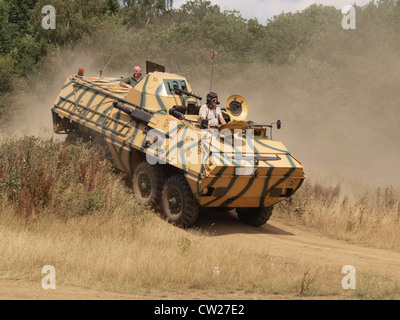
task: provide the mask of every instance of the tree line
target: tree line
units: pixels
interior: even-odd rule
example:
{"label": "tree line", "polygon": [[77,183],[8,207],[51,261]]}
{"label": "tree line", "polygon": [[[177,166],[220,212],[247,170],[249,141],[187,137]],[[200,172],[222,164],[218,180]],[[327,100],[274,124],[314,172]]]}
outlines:
{"label": "tree line", "polygon": [[60,48],[82,49],[89,45],[96,49],[100,63],[107,64],[112,68],[120,67],[133,59],[152,59],[168,65],[170,69],[189,76],[208,68],[211,51],[216,50],[222,77],[226,68],[239,72],[242,65],[260,63],[267,66],[285,66],[292,65],[303,59],[321,60],[337,69],[346,67],[346,57],[357,55],[364,46],[377,46],[397,50],[400,33],[400,0],[385,0],[373,1],[362,7],[356,6],[357,29],[344,31],[341,25],[343,14],[335,7],[314,4],[303,10],[292,13],[282,13],[264,21],[253,19],[244,19],[238,11],[223,10],[217,5],[205,0],[188,1],[179,8],[174,9],[172,0],[52,0],[51,4],[56,10],[56,29],[42,29],[42,8],[49,4],[49,0],[0,0],[0,117],[4,119],[7,98],[15,92],[17,79],[27,79],[41,70],[40,63],[46,56],[57,53]]}

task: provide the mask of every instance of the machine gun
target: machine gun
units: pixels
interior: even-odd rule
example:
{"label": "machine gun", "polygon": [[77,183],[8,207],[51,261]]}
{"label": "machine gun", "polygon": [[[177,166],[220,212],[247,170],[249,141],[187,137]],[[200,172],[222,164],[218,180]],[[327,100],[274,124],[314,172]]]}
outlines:
{"label": "machine gun", "polygon": [[179,94],[177,95],[183,94],[193,97],[197,99],[202,100],[202,97],[198,96],[194,94],[179,88],[176,86],[174,86],[172,90],[177,94]]}
{"label": "machine gun", "polygon": [[149,123],[152,117],[152,115],[147,112],[137,109],[133,109],[129,107],[126,106],[120,102],[115,101],[114,103],[113,101],[113,107],[120,110],[125,113],[129,115],[130,115],[133,120],[143,122],[147,125]]}

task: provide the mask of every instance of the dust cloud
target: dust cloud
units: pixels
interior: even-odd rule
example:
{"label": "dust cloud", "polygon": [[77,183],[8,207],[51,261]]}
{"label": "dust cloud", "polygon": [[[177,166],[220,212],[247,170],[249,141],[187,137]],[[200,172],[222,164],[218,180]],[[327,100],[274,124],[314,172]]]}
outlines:
{"label": "dust cloud", "polygon": [[[304,161],[304,166],[317,170],[374,184],[382,185],[399,183],[400,174],[397,167],[400,150],[398,146],[399,129],[398,122],[400,113],[397,106],[397,90],[393,85],[396,81],[399,65],[397,57],[393,56],[392,64],[387,60],[380,70],[364,75],[364,68],[374,64],[373,58],[369,61],[364,61],[365,65],[355,64],[353,69],[344,70],[343,74],[332,79],[299,80],[301,87],[282,86],[280,93],[274,92],[276,104],[270,107],[275,110],[270,115],[282,118],[285,130],[282,131],[282,140],[286,142],[290,150]],[[290,71],[287,76],[291,77]]]}
{"label": "dust cloud", "polygon": [[[283,122],[281,130],[274,129],[272,138],[283,142],[290,152],[302,161],[308,177],[314,180],[332,178],[338,183],[351,181],[355,186],[363,184],[371,186],[400,186],[400,172],[398,168],[400,152],[399,142],[400,132],[400,98],[399,93],[400,61],[397,51],[379,47],[367,47],[353,56],[343,55],[343,59],[336,64],[312,54],[306,59],[301,59],[292,65],[283,67],[274,67],[262,65],[249,65],[239,68],[246,71],[239,75],[232,75],[232,85],[223,87],[224,83],[220,83],[215,90],[222,93],[225,99],[233,93],[242,95],[247,100],[250,110],[248,119],[259,123],[270,124],[279,119]],[[339,54],[345,50],[338,48]],[[232,90],[229,94],[227,87]]]}
{"label": "dust cloud", "polygon": [[64,84],[69,76],[77,73],[79,68],[84,68],[86,76],[98,77],[101,69],[103,77],[119,78],[133,73],[133,65],[123,70],[109,70],[106,65],[99,63],[99,53],[91,49],[81,50],[62,49],[58,53],[46,57],[41,63],[37,73],[33,75],[29,78],[18,82],[15,89],[16,94],[13,98],[13,103],[19,111],[15,113],[11,121],[4,129],[4,135],[10,135],[17,137],[28,135],[35,135],[47,138],[51,137],[63,140],[63,135],[53,134],[51,110]]}
{"label": "dust cloud", "polygon": [[[273,130],[273,138],[283,142],[290,152],[302,161],[308,177],[314,179],[324,176],[334,177],[338,182],[346,180],[374,185],[399,185],[400,173],[398,167],[400,152],[398,141],[400,134],[400,117],[398,81],[400,76],[400,62],[396,51],[380,47],[369,47],[354,55],[345,55],[343,49],[338,49],[338,57],[344,56],[336,61],[326,59],[312,52],[296,62],[286,66],[277,66],[254,64],[236,66],[230,71],[228,67],[215,61],[214,77],[212,90],[218,92],[222,108],[230,94],[241,94],[247,101],[250,108],[248,119],[258,123],[270,124],[279,119],[282,121],[282,130]],[[50,110],[68,76],[77,72],[78,68],[83,67],[87,76],[99,76],[99,70],[103,70],[103,76],[115,78],[131,74],[134,64],[145,65],[145,59],[117,64],[118,68],[113,68],[99,62],[99,53],[88,49],[79,51],[64,49],[56,55],[47,57],[43,62],[39,73],[28,84],[16,89],[15,103],[23,107],[10,124],[13,134],[43,134],[52,136],[52,122]],[[204,97],[210,89],[211,63],[209,73],[194,76],[195,72],[187,78],[196,93]],[[180,73],[179,70],[172,70],[166,65],[167,71]]]}

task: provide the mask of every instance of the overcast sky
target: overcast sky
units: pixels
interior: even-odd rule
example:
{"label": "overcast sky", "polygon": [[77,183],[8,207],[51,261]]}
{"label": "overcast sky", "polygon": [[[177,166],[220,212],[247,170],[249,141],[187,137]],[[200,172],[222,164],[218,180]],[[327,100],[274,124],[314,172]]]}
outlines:
{"label": "overcast sky", "polygon": [[[293,12],[300,11],[315,3],[330,6],[334,6],[339,9],[346,5],[353,5],[354,3],[359,6],[363,6],[372,0],[209,0],[214,4],[218,4],[222,11],[227,10],[235,10],[240,11],[242,17],[246,19],[257,18],[259,23],[265,24],[268,19],[283,12]],[[187,0],[174,0],[173,3],[174,3],[173,7],[178,8],[183,4],[187,2]]]}

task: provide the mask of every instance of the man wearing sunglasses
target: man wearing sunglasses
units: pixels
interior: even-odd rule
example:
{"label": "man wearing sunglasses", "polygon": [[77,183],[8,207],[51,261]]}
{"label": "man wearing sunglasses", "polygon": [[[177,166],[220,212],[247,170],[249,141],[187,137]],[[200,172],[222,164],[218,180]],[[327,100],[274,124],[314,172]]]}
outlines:
{"label": "man wearing sunglasses", "polygon": [[226,124],[226,122],[223,117],[222,114],[221,110],[219,106],[216,106],[221,103],[218,100],[218,96],[215,92],[211,92],[207,94],[207,100],[206,104],[202,105],[199,111],[199,121],[201,126],[202,119],[203,120],[208,120],[208,129],[215,128],[217,128],[219,124],[223,124],[222,125]]}

